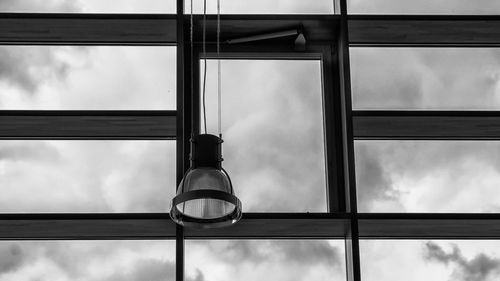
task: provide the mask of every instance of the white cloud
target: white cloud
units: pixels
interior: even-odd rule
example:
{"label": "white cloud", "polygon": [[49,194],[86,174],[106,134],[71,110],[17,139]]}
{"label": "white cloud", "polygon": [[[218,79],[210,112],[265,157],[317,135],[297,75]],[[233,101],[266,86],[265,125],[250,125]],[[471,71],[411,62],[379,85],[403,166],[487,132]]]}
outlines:
{"label": "white cloud", "polygon": [[[222,100],[223,108],[222,115],[224,160],[223,165],[231,176],[237,195],[242,201],[244,211],[305,212],[326,212],[326,189],[323,135],[321,72],[320,62],[312,60],[292,61],[254,60],[250,61],[234,60],[222,61]],[[208,61],[207,108],[208,132],[217,134],[216,87],[215,61]]]}
{"label": "white cloud", "polygon": [[69,12],[79,12],[80,8],[78,1],[70,0],[2,0],[0,3],[0,11],[5,12],[62,12],[60,13]]}
{"label": "white cloud", "polygon": [[484,281],[497,280],[499,263],[500,246],[496,241],[488,240],[475,241],[467,240],[437,241],[415,240],[362,240],[360,244],[362,279],[369,281],[381,280],[390,281],[406,280],[411,281],[427,280],[432,281],[454,280],[459,281]]}
{"label": "white cloud", "polygon": [[349,13],[361,13],[396,14],[497,14],[500,10],[500,3],[495,0],[483,0],[479,1],[461,0],[421,0],[417,1],[407,0],[348,0]]}
{"label": "white cloud", "polygon": [[278,240],[238,240],[222,241],[187,241],[186,246],[186,270],[189,275],[194,275],[200,270],[207,281],[221,281],[238,279],[243,281],[250,280],[323,280],[328,279],[345,280],[345,269],[343,241],[339,240],[332,241],[318,240]]}
{"label": "white cloud", "polygon": [[456,110],[491,109],[498,109],[500,105],[499,81],[500,55],[498,49],[490,48],[351,48],[351,68],[352,76],[353,108],[358,109],[452,109]]}
{"label": "white cloud", "polygon": [[167,141],[0,141],[0,185],[7,191],[0,199],[0,211],[5,212],[167,212],[175,190],[175,143]]}
{"label": "white cloud", "polygon": [[5,71],[0,71],[0,86],[4,89],[0,95],[0,108],[8,109],[70,110],[74,109],[87,110],[121,110],[125,109],[144,110],[165,110],[176,109],[175,47],[124,47],[102,46],[98,47],[54,46],[5,46],[0,48],[0,64]]}
{"label": "white cloud", "polygon": [[99,0],[2,0],[0,3],[0,11],[5,12],[24,12],[47,13],[175,13],[176,0],[109,0],[105,1]]}
{"label": "white cloud", "polygon": [[495,257],[491,257],[483,253],[478,254],[471,259],[466,258],[462,253],[458,245],[454,244],[453,243],[451,252],[447,252],[439,245],[433,242],[427,242],[425,245],[425,259],[429,261],[436,261],[444,264],[453,266],[454,270],[452,274],[454,280],[465,281],[473,281],[496,280],[500,274],[500,260]]}
{"label": "white cloud", "polygon": [[13,280],[26,281],[30,280],[51,281],[55,280],[60,281],[89,281],[112,280],[119,275],[122,279],[117,280],[137,281],[150,280],[145,278],[155,275],[158,279],[151,280],[175,280],[175,269],[173,265],[175,256],[175,243],[171,241],[45,241],[41,242],[27,241],[1,242],[0,247],[0,277],[1,281]]}
{"label": "white cloud", "polygon": [[498,208],[497,184],[500,179],[500,172],[498,165],[497,152],[500,148],[498,142],[479,141],[475,142],[465,141],[356,141],[356,163],[358,183],[358,195],[360,202],[358,209],[363,212],[497,212]]}
{"label": "white cloud", "polygon": [[[246,0],[221,0],[220,3],[221,13],[228,14],[310,14],[329,14],[333,13],[333,0],[316,0],[312,1],[290,0],[275,0],[271,1],[263,0],[254,0],[250,1]],[[217,13],[217,0],[207,0],[207,13]],[[203,13],[203,0],[193,0],[194,12],[199,14]],[[185,5],[186,13],[190,13],[191,2],[186,0]]]}

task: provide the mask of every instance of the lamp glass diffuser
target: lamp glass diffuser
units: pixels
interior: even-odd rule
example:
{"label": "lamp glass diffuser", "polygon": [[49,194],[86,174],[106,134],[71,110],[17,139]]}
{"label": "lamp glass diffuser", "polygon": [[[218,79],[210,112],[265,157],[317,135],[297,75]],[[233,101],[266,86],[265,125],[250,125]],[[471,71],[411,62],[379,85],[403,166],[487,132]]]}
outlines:
{"label": "lamp glass diffuser", "polygon": [[173,200],[170,215],[175,222],[184,226],[200,228],[210,228],[228,226],[238,221],[241,217],[241,201],[235,196],[231,181],[228,175],[222,167],[221,147],[222,141],[219,137],[207,134],[202,134],[196,136],[191,139],[191,167],[186,173],[178,187],[176,196]]}

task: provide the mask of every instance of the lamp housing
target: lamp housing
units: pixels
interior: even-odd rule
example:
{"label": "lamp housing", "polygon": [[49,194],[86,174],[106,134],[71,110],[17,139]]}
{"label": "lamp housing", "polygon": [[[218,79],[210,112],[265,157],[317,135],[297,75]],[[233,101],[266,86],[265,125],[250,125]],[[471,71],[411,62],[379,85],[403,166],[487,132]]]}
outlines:
{"label": "lamp housing", "polygon": [[222,167],[222,139],[214,135],[208,134],[201,134],[192,137],[191,141],[190,168],[184,176],[178,187],[176,196],[172,201],[172,207],[170,213],[171,218],[177,223],[186,227],[201,228],[214,228],[228,226],[237,222],[242,217],[241,202],[235,195],[229,175]]}

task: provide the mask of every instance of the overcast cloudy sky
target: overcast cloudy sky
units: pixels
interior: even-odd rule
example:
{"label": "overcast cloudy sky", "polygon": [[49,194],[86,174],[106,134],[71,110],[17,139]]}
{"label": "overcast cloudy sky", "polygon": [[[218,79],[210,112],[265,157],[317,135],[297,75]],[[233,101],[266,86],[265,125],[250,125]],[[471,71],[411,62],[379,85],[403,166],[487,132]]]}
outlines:
{"label": "overcast cloudy sky", "polygon": [[[320,61],[223,61],[223,122],[225,165],[246,211],[326,212]],[[0,141],[0,186],[5,190],[0,199],[0,212],[166,212],[175,190],[175,143],[167,141]],[[0,109],[104,109],[113,110],[128,109],[161,110],[175,109],[175,47],[161,47],[1,46],[0,51]],[[358,141],[355,147],[360,212],[499,212],[497,183],[500,179],[499,160],[500,144],[489,142]],[[500,105],[500,54],[496,49],[351,48],[354,109],[498,109]],[[59,241],[19,242],[0,242],[0,280],[41,281],[94,280],[146,281],[175,280],[174,241]],[[345,280],[345,261],[343,241],[259,241],[186,241],[186,272],[188,281],[259,280]],[[500,245],[495,241],[361,241],[362,280],[433,280],[480,281],[497,280],[500,275]],[[9,12],[170,13],[175,11],[175,1],[153,0],[0,0],[0,11]],[[500,10],[499,1],[484,0],[480,3],[463,0],[419,1],[383,0],[350,0],[348,10],[354,13],[428,13],[489,14]],[[331,0],[299,1],[285,0],[265,1],[232,0],[222,2],[223,13],[333,13]],[[215,133],[215,63],[208,62],[208,132]],[[215,12],[215,0],[209,0],[209,12]],[[195,13],[201,11],[201,2],[197,0]]]}
{"label": "overcast cloudy sky", "polygon": [[350,13],[395,14],[498,14],[500,11],[500,3],[495,0],[480,0],[476,1],[462,0],[421,0],[417,1],[409,0],[347,0]]}

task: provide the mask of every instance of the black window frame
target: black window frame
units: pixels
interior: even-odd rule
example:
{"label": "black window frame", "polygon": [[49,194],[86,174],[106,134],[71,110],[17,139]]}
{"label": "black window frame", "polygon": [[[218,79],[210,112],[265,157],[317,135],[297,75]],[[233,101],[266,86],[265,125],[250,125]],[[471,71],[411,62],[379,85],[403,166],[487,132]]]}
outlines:
{"label": "black window frame", "polygon": [[[309,55],[316,56],[322,60],[325,143],[328,201],[328,213],[244,213],[242,221],[233,227],[203,231],[183,228],[174,224],[166,213],[156,214],[0,214],[0,240],[49,240],[165,239],[176,240],[176,280],[184,281],[184,240],[190,239],[345,239],[348,281],[360,281],[359,239],[498,239],[500,235],[500,214],[413,214],[357,213],[355,168],[353,143],[355,139],[500,140],[500,114],[496,111],[352,111],[351,99],[349,47],[499,47],[500,43],[497,31],[500,27],[500,16],[422,15],[348,15],[346,0],[339,0],[334,3],[338,14],[326,15],[222,15],[222,33],[242,37],[268,30],[272,31],[300,26],[308,40],[306,53],[295,51],[292,45],[278,42],[249,44],[231,47],[223,46],[221,56],[233,58],[276,58],[299,59]],[[191,110],[198,113],[199,93],[190,93],[191,79],[199,82],[196,63],[191,69],[191,53],[195,63],[200,57],[199,41],[201,16],[195,15],[195,50],[190,49],[189,34],[190,16],[184,14],[183,0],[177,0],[177,14],[162,15],[146,14],[50,14],[0,13],[0,43],[4,45],[93,45],[177,46],[177,111],[18,111],[8,110],[0,111],[0,139],[28,139],[177,140],[177,182],[188,168],[189,140],[193,123]],[[215,30],[215,17],[210,15],[207,24],[207,35],[210,41],[209,54],[213,54],[213,41]]]}

